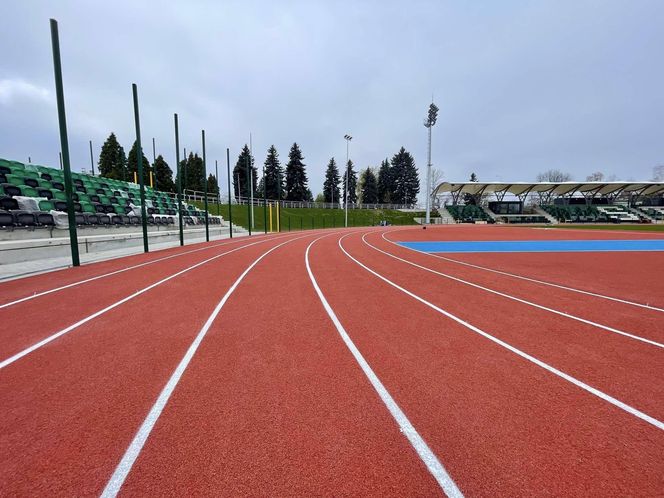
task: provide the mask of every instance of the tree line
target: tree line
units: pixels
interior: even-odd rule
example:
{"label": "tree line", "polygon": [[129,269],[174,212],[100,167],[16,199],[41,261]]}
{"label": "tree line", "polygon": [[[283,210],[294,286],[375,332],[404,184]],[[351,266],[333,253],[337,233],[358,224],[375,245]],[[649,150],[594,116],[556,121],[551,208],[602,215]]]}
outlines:
{"label": "tree line", "polygon": [[[402,147],[392,158],[383,160],[379,168],[368,167],[360,172],[359,177],[351,159],[341,173],[333,156],[329,161],[326,170],[322,193],[317,196],[318,201],[343,204],[348,190],[348,202],[352,204],[361,203],[374,204],[378,203],[415,204],[420,189],[419,176],[412,155]],[[314,201],[313,195],[308,183],[308,178],[303,154],[299,145],[294,142],[290,149],[285,167],[281,164],[277,150],[273,144],[268,148],[260,181],[257,167],[249,147],[245,143],[238,156],[232,174],[233,194],[236,198],[261,197],[265,196],[270,199],[294,201]],[[100,176],[132,182],[137,171],[137,149],[135,141],[127,157],[115,134],[111,133],[102,147],[98,162]],[[178,179],[162,155],[156,157],[152,165],[143,153],[142,159],[145,183],[149,185],[152,172],[156,189],[167,192],[175,192]],[[181,160],[179,170],[182,175],[182,188],[188,190],[203,191],[205,187],[205,173],[202,158],[196,153],[191,152]],[[219,187],[215,175],[208,174],[208,193],[217,196]]]}

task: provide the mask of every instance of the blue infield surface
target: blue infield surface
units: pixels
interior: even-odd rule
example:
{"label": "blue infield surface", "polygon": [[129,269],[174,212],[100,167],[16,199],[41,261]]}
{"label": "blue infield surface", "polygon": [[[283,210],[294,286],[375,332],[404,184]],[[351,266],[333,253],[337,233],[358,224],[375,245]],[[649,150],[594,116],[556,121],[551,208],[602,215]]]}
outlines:
{"label": "blue infield surface", "polygon": [[546,240],[524,241],[432,241],[398,242],[402,246],[419,251],[429,253],[479,253],[490,252],[494,253],[513,252],[601,252],[624,251],[664,251],[664,239],[652,239],[636,240]]}

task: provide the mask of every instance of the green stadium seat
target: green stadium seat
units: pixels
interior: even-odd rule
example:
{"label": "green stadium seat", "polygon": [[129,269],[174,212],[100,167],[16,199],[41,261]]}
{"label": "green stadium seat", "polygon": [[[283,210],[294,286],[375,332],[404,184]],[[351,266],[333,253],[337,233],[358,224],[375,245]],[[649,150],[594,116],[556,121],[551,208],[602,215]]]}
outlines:
{"label": "green stadium seat", "polygon": [[49,200],[50,201],[40,201],[39,204],[39,209],[42,211],[49,211],[54,210],[54,204],[53,202]]}

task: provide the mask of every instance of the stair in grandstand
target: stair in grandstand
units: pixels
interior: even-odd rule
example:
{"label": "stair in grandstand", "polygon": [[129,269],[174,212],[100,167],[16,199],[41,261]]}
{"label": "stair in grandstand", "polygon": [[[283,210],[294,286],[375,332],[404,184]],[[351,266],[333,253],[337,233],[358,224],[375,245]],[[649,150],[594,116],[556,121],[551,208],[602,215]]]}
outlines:
{"label": "stair in grandstand", "polygon": [[664,206],[634,206],[636,207],[629,208],[632,213],[643,218],[644,218],[652,223],[664,223]]}
{"label": "stair in grandstand", "polygon": [[558,219],[553,216],[539,206],[535,206],[533,209],[535,213],[545,217],[548,221],[549,223],[553,224],[557,224],[559,223]]}
{"label": "stair in grandstand", "polygon": [[[43,166],[0,159],[0,228],[38,228],[45,227],[66,228],[68,224],[67,210],[63,171]],[[113,179],[72,172],[73,195],[76,223],[80,226],[135,226],[141,223],[140,187],[136,184]],[[145,200],[148,224],[152,226],[176,226],[178,209],[176,196],[145,186]],[[183,221],[187,226],[205,224],[205,212],[184,204]],[[221,217],[208,215],[209,224],[226,226]]]}

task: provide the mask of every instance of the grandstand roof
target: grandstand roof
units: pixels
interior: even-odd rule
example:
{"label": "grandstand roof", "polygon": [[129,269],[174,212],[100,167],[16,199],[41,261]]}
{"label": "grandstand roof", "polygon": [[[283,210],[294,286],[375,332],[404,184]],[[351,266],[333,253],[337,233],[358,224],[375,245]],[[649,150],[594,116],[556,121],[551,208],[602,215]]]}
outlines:
{"label": "grandstand roof", "polygon": [[450,193],[456,196],[467,193],[473,195],[480,195],[494,193],[497,197],[501,197],[508,193],[518,196],[523,196],[531,193],[544,193],[554,196],[572,195],[578,193],[589,195],[614,196],[623,193],[633,193],[639,195],[655,195],[664,193],[664,183],[658,182],[624,182],[620,181],[604,182],[573,182],[461,182],[457,183],[445,182],[438,185],[434,191],[435,195]]}

